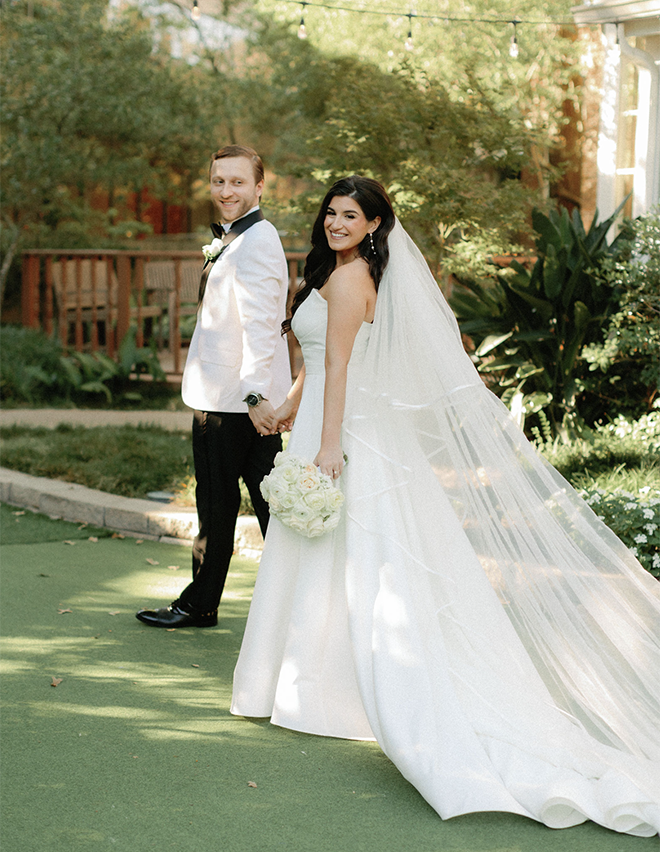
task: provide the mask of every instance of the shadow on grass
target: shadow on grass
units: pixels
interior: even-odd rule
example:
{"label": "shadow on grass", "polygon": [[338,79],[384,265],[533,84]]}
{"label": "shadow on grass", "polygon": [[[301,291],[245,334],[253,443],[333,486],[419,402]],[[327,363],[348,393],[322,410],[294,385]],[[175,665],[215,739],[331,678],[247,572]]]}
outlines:
{"label": "shadow on grass", "polygon": [[265,720],[247,720],[228,714],[232,675],[244,627],[257,565],[247,560],[234,559],[217,628],[169,631],[145,627],[133,617],[140,605],[167,605],[189,580],[188,548],[132,540],[72,538],[70,525],[56,523],[60,536],[49,541],[4,546],[2,555],[3,709],[3,852],[72,852],[101,849],[248,852],[382,852],[428,852],[445,849],[455,852],[625,852],[655,846],[657,841],[622,837],[591,824],[556,833],[528,820],[503,814],[476,814],[441,821],[373,743],[356,743],[304,735],[273,727]]}

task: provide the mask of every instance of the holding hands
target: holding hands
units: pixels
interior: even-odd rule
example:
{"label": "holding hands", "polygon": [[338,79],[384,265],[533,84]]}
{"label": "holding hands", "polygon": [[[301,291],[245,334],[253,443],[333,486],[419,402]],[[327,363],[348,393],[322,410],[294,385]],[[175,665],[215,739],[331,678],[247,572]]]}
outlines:
{"label": "holding hands", "polygon": [[279,430],[277,416],[272,404],[267,400],[263,399],[258,405],[253,406],[248,409],[249,416],[258,433],[263,436],[273,434],[277,434]]}
{"label": "holding hands", "polygon": [[293,399],[287,398],[283,404],[275,411],[275,416],[277,421],[276,428],[277,432],[291,431],[297,412],[298,406]]}

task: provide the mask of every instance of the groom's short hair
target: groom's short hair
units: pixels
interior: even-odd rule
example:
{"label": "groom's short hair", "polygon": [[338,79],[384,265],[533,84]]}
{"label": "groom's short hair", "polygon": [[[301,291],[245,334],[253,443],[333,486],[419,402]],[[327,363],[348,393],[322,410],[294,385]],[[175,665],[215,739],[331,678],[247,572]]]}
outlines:
{"label": "groom's short hair", "polygon": [[212,155],[210,168],[216,160],[225,158],[244,157],[250,160],[253,167],[255,178],[255,182],[258,183],[264,179],[264,167],[260,156],[255,150],[249,147],[240,145],[226,145]]}

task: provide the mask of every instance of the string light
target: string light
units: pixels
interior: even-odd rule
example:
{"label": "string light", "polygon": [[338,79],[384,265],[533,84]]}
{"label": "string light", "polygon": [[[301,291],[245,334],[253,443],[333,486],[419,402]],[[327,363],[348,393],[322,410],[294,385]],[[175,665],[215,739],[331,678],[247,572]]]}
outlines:
{"label": "string light", "polygon": [[191,15],[192,20],[197,21],[201,18],[201,13],[198,4],[198,0],[193,0],[193,6],[192,10]]}
{"label": "string light", "polygon": [[404,45],[406,50],[410,52],[413,51],[414,47],[412,36],[412,21],[413,13],[409,13],[408,16],[409,21],[409,25],[408,36]]}
{"label": "string light", "polygon": [[302,40],[307,39],[307,33],[305,24],[304,19],[304,14],[306,3],[302,3],[301,10],[301,16],[300,23],[298,31],[298,38]]}
{"label": "string light", "polygon": [[516,30],[518,22],[517,20],[511,21],[513,27],[513,31],[509,48],[509,54],[512,59],[517,59],[519,55],[519,49],[517,39],[517,30]]}
{"label": "string light", "polygon": [[[513,19],[490,17],[462,17],[443,14],[439,15],[414,12],[402,12],[394,10],[360,9],[334,4],[305,0],[301,4],[301,15],[298,33],[299,39],[307,39],[308,35],[304,19],[305,7],[312,7],[358,14],[367,14],[385,16],[407,17],[409,22],[408,33],[404,46],[409,53],[415,49],[412,34],[412,18],[416,17],[433,21],[442,21],[446,24],[455,23],[509,24],[513,26],[513,30],[508,51],[511,58],[517,59],[519,55],[519,47],[517,37],[517,26],[521,24],[532,25],[538,25],[573,26],[575,22],[552,18],[538,19],[524,19],[517,16]],[[301,0],[285,0],[286,2],[299,4]],[[198,0],[194,0],[193,18]],[[393,52],[389,51],[388,55],[393,56]],[[596,23],[590,26],[598,26]]]}
{"label": "string light", "polygon": [[[309,0],[305,0],[303,6],[326,9],[334,11],[344,11],[356,14],[366,14],[393,17],[409,17],[409,15],[422,19],[450,22],[502,24],[512,23],[510,18],[496,17],[462,17],[443,14],[428,14],[416,12],[412,13],[393,10],[360,9]],[[524,19],[516,16],[516,24],[532,24],[536,25],[553,24],[560,26],[574,26],[575,22],[562,19],[547,18],[541,19]],[[300,0],[283,0],[289,3],[300,4]],[[591,24],[592,27],[601,26],[598,24]]]}

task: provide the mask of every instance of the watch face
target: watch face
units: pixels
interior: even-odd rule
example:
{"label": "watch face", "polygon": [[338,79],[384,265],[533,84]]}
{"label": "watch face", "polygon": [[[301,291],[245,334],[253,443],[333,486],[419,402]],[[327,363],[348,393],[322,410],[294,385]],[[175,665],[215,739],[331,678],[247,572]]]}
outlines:
{"label": "watch face", "polygon": [[247,396],[246,401],[248,406],[252,407],[257,406],[260,400],[257,394],[252,393]]}

